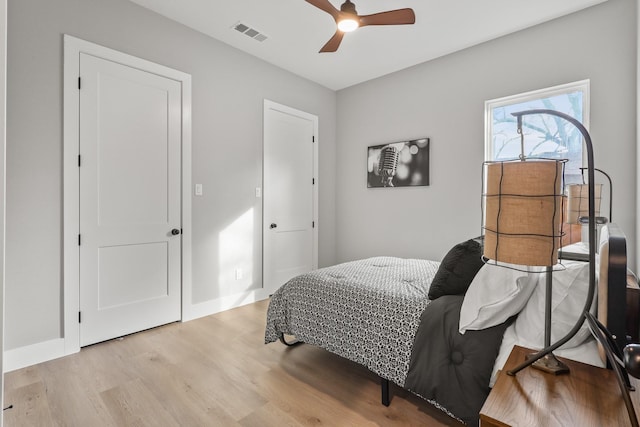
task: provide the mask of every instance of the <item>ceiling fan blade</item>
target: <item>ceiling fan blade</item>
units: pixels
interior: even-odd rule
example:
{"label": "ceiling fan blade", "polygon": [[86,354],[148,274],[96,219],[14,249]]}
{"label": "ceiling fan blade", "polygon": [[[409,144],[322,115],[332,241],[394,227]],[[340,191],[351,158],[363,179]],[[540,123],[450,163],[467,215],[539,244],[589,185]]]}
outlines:
{"label": "ceiling fan blade", "polygon": [[392,25],[415,24],[415,14],[413,10],[409,8],[400,9],[368,15],[360,16],[360,26],[375,25]]}
{"label": "ceiling fan blade", "polygon": [[330,0],[306,0],[307,2],[324,11],[328,13],[336,20],[337,20],[340,13],[340,11],[333,6],[329,1]]}
{"label": "ceiling fan blade", "polygon": [[338,30],[330,40],[323,46],[319,52],[321,53],[328,52],[335,52],[338,48],[344,36],[344,32]]}

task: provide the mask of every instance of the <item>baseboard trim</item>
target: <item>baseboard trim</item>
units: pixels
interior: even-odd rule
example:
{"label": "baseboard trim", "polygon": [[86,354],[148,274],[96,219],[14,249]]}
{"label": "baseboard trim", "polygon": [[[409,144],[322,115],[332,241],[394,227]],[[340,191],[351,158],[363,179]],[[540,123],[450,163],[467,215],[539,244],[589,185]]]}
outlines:
{"label": "baseboard trim", "polygon": [[63,338],[59,338],[51,340],[21,347],[5,351],[3,360],[4,362],[4,372],[10,372],[19,369],[65,356],[65,342]]}
{"label": "baseboard trim", "polygon": [[188,310],[183,311],[182,321],[188,321],[214,314],[223,311],[235,308],[255,302],[267,299],[269,296],[268,292],[263,289],[223,297],[188,306]]}

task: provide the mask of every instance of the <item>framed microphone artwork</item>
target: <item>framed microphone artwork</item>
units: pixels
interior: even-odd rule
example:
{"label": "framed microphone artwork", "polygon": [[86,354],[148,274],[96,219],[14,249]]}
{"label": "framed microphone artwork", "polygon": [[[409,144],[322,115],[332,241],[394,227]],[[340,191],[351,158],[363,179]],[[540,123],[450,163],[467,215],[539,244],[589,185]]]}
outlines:
{"label": "framed microphone artwork", "polygon": [[367,188],[386,187],[429,186],[429,137],[411,140],[372,146],[367,147]]}

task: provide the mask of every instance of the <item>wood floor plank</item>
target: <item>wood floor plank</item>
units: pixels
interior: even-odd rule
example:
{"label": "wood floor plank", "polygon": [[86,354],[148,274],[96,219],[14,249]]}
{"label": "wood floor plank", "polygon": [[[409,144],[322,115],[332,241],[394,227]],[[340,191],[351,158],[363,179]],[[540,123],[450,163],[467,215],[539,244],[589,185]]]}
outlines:
{"label": "wood floor plank", "polygon": [[378,377],[365,368],[314,346],[304,345],[290,348],[278,343],[264,344],[264,330],[268,300],[256,303],[184,323],[175,323],[84,348],[77,354],[8,373],[5,377],[5,402],[16,407],[5,412],[5,426],[227,426],[231,427],[274,426],[435,426],[457,426],[461,425],[418,397],[393,385],[391,407],[381,405]]}
{"label": "wood floor plank", "polygon": [[132,362],[144,380],[146,386],[154,395],[160,404],[176,419],[180,421],[181,425],[190,426],[198,426],[219,425],[232,426],[237,425],[234,418],[227,415],[227,413],[217,400],[206,394],[197,385],[193,377],[185,374],[181,367],[170,363],[160,355],[156,353],[151,353],[139,356]]}
{"label": "wood floor plank", "polygon": [[111,415],[118,426],[128,426],[135,427],[167,425],[167,426],[180,425],[178,421],[166,411],[145,385],[139,378],[105,391],[100,394]]}
{"label": "wood floor plank", "polygon": [[360,425],[364,426],[369,424],[364,414],[353,411],[346,405],[332,396],[321,391],[302,381],[296,379],[282,370],[274,369],[257,380],[256,385],[259,390],[267,396],[271,396],[271,401],[302,425]]}
{"label": "wood floor plank", "polygon": [[[15,388],[7,397],[10,401],[15,402],[12,408],[4,411],[4,421],[5,425],[28,426],[51,426],[55,425],[47,402],[45,385],[41,382],[37,382],[21,387]],[[22,420],[29,420],[26,423]]]}
{"label": "wood floor plank", "polygon": [[240,425],[244,427],[297,427],[304,426],[276,405],[270,402],[260,408],[240,421]]}
{"label": "wood floor plank", "polygon": [[43,380],[47,387],[47,397],[52,419],[56,421],[55,425],[68,426],[84,425],[117,426],[100,396],[101,389],[91,387],[90,378],[85,375],[77,375],[70,371],[62,370],[46,366],[41,366]]}

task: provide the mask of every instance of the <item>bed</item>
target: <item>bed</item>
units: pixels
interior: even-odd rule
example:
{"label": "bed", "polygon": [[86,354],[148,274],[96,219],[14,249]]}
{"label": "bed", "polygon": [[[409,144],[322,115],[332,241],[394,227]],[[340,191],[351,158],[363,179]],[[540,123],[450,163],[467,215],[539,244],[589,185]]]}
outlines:
{"label": "bed", "polygon": [[[362,365],[381,377],[382,404],[389,405],[389,382],[409,390],[451,416],[469,425],[477,425],[479,412],[497,373],[514,345],[541,347],[537,334],[543,330],[539,310],[545,288],[537,283],[543,275],[486,265],[480,260],[481,246],[479,239],[471,239],[453,247],[441,261],[375,257],[320,269],[291,279],[272,295],[267,314],[265,343],[280,341],[288,346],[303,343],[317,346]],[[624,310],[610,308],[625,305],[626,285],[626,245],[623,234],[615,224],[608,224],[602,235],[601,247],[606,259],[599,261],[600,272],[599,297],[609,305],[604,321],[623,347],[627,338]],[[552,338],[561,337],[565,329],[573,325],[585,302],[587,265],[584,261],[564,259],[565,271],[554,274],[554,293],[562,292],[554,310]],[[577,336],[555,354],[602,366],[603,362],[586,326]]]}

